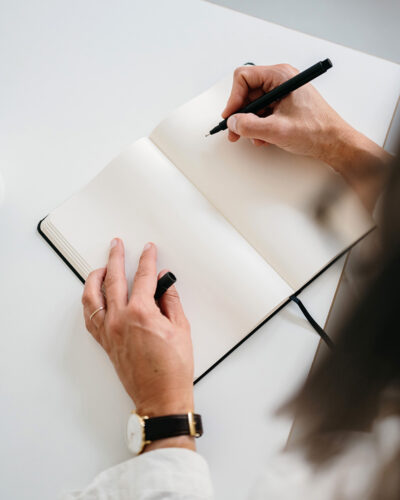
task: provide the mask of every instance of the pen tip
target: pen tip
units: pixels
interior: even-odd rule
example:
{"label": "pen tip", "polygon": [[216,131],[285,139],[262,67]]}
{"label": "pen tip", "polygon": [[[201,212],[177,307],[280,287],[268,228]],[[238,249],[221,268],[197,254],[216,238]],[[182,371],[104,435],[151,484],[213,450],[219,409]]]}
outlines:
{"label": "pen tip", "polygon": [[209,133],[204,136],[207,137],[210,135],[210,134]]}

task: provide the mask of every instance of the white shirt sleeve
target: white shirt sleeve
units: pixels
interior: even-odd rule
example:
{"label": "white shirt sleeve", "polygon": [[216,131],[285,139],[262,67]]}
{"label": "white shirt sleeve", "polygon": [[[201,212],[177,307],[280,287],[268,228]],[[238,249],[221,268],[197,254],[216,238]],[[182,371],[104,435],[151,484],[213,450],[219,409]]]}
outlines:
{"label": "white shirt sleeve", "polygon": [[[333,500],[339,498],[343,500],[365,500],[380,471],[389,463],[398,452],[400,445],[400,419],[396,417],[388,417],[375,425],[371,433],[354,433],[353,439],[347,450],[323,467],[317,468],[306,461],[300,452],[283,452],[269,462],[252,489],[249,500]],[[111,468],[98,475],[88,487],[83,490],[62,495],[61,500],[209,500],[213,498],[213,492],[208,465],[204,458],[197,453],[189,450],[177,448],[166,448],[148,452]]]}
{"label": "white shirt sleeve", "polygon": [[68,493],[61,496],[60,500],[208,500],[213,498],[213,490],[208,465],[204,458],[196,452],[180,448],[166,448],[147,452],[113,467],[99,474],[84,490]]}

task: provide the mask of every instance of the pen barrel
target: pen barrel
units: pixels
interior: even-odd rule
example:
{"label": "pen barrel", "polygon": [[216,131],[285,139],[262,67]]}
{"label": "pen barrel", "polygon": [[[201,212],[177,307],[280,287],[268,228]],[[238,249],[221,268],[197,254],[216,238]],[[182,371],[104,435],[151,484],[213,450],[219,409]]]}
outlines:
{"label": "pen barrel", "polygon": [[[329,58],[315,64],[309,68],[298,74],[293,77],[254,101],[245,107],[240,109],[232,114],[243,113],[255,113],[265,108],[274,102],[287,96],[291,92],[299,88],[325,72],[332,67],[332,63]],[[212,135],[227,129],[227,119],[221,121],[218,125],[211,130],[209,134]]]}
{"label": "pen barrel", "polygon": [[254,101],[245,107],[237,111],[236,113],[254,113],[261,110],[276,101],[286,96],[291,92],[297,89],[327,71],[332,65],[331,60],[327,59],[319,62],[278,86],[267,93],[265,95]]}
{"label": "pen barrel", "polygon": [[158,280],[154,296],[155,301],[156,300],[160,299],[163,294],[176,282],[176,278],[172,272],[168,272],[164,275]]}

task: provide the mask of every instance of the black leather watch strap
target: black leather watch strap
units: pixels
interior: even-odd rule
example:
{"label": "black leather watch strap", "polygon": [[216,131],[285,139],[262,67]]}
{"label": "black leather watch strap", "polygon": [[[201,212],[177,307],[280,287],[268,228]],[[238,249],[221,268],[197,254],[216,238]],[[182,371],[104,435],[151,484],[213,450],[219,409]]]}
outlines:
{"label": "black leather watch strap", "polygon": [[195,437],[199,437],[203,434],[203,430],[201,416],[198,414],[181,414],[177,415],[170,415],[158,417],[154,417],[145,419],[145,441],[153,441],[166,438],[184,435],[191,435]]}

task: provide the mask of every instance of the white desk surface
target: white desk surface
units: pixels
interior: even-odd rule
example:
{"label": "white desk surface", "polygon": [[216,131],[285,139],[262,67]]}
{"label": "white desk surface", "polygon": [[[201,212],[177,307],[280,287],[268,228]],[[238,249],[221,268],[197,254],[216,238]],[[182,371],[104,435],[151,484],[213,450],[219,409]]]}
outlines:
{"label": "white desk surface", "polygon": [[[0,211],[1,332],[0,391],[1,397],[0,498],[24,500],[55,498],[60,491],[83,487],[100,471],[129,457],[124,441],[126,420],[131,406],[105,354],[85,331],[80,304],[82,285],[35,232],[38,220],[92,178],[109,160],[131,142],[148,133],[166,113],[203,90],[249,58],[261,59],[262,51],[251,52],[252,41],[245,42],[235,31],[241,25],[241,15],[197,0],[130,2],[40,0],[2,3],[0,21],[1,102],[0,125],[0,168],[7,193]],[[204,416],[205,434],[197,446],[209,461],[218,498],[244,498],[263,462],[285,444],[292,422],[274,416],[274,410],[305,379],[319,340],[294,306],[287,307],[195,387],[196,407]],[[302,298],[320,324],[324,324],[343,264],[339,262],[302,293]],[[299,53],[292,62],[306,67],[304,55]]]}

